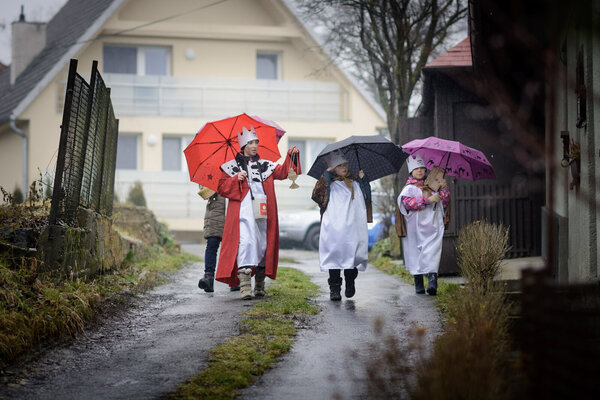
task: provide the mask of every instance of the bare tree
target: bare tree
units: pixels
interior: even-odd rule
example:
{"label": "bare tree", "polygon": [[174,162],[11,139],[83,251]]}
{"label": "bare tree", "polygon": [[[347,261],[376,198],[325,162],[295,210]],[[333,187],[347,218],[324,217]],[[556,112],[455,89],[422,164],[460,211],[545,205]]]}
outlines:
{"label": "bare tree", "polygon": [[324,33],[324,44],[329,53],[339,61],[351,68],[362,83],[374,91],[386,114],[389,133],[392,140],[396,143],[401,143],[406,138],[402,136],[402,121],[408,117],[409,102],[421,75],[421,71],[430,57],[443,43],[457,23],[467,15],[466,0],[295,0],[301,13],[306,21]]}

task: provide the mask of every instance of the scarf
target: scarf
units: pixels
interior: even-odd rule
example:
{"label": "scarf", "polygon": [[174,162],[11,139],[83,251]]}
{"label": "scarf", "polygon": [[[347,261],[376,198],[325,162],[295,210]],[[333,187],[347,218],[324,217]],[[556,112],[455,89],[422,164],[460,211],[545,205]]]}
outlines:
{"label": "scarf", "polygon": [[342,177],[338,175],[331,180],[334,181],[343,181],[348,188],[350,189],[351,193],[351,199],[354,200],[354,187],[352,182],[356,179],[349,173],[344,177]]}

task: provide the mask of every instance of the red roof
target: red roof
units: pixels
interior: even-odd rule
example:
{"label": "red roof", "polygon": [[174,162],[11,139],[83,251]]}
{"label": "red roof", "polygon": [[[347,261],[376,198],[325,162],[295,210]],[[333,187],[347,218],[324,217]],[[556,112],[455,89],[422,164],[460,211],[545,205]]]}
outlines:
{"label": "red roof", "polygon": [[429,63],[424,67],[428,68],[472,66],[472,61],[470,41],[469,37],[466,38],[446,52]]}

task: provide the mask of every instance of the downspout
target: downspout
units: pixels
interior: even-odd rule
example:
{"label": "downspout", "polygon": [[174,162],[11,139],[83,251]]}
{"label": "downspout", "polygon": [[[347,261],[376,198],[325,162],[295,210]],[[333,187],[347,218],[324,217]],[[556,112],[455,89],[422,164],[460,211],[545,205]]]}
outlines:
{"label": "downspout", "polygon": [[11,114],[9,121],[10,127],[13,132],[22,137],[22,189],[23,197],[25,200],[28,196],[28,139],[26,133],[22,130],[17,127],[15,121],[15,116]]}

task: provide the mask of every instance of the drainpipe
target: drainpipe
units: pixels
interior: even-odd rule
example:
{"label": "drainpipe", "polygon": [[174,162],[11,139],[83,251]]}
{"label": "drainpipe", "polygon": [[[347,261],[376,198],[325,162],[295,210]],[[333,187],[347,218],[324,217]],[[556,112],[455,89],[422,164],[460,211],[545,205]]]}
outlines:
{"label": "drainpipe", "polygon": [[9,121],[10,127],[13,132],[22,137],[22,189],[23,197],[25,200],[28,196],[28,140],[26,133],[22,130],[17,127],[15,121],[15,116],[11,114]]}

